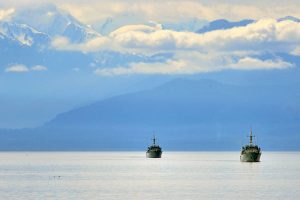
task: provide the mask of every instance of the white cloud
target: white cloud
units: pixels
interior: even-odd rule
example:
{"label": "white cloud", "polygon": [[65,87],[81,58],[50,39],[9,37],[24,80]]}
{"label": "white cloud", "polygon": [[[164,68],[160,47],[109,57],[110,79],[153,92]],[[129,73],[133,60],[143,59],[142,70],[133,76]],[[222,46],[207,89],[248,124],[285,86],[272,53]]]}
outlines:
{"label": "white cloud", "polygon": [[189,74],[194,72],[191,68],[187,68],[185,62],[181,60],[176,61],[172,60],[171,60],[164,63],[133,63],[128,67],[122,67],[97,69],[94,71],[96,75],[111,76],[115,75],[134,74]]}
{"label": "white cloud", "polygon": [[20,64],[16,64],[6,68],[5,71],[5,72],[16,73],[26,73],[32,71],[43,71],[47,70],[47,67],[41,65],[31,66],[33,67],[28,67],[24,65]]}
{"label": "white cloud", "polygon": [[300,56],[300,47],[294,47],[296,48],[292,49],[291,53],[290,51],[291,54],[296,56]]}
{"label": "white cloud", "polygon": [[[176,22],[192,18],[204,19],[208,20],[223,19],[235,20],[248,19],[277,18],[290,15],[300,18],[299,8],[300,4],[299,0],[288,0],[284,1],[280,0],[272,0],[256,1],[246,0],[242,1],[232,0],[187,0],[183,1],[175,0],[166,0],[162,1],[152,0],[143,1],[129,0],[88,0],[84,1],[80,0],[41,0],[37,2],[36,0],[11,0],[0,2],[0,7],[14,7],[18,8],[23,7],[33,7],[43,3],[53,3],[67,11],[81,21],[88,24],[98,25],[109,17],[120,17],[133,16],[138,19],[154,20],[160,23],[167,22]],[[46,13],[47,15],[51,15],[53,13]]]}
{"label": "white cloud", "polygon": [[57,4],[71,13],[83,22],[91,24],[99,24],[100,21],[108,17],[129,15],[160,22],[173,22],[194,17],[201,19],[213,20],[223,18],[233,20],[238,20],[248,18],[256,19],[267,18],[277,18],[289,15],[300,17],[298,9],[300,5],[300,2],[296,0],[289,0],[285,1],[277,0],[253,1],[246,0],[242,1],[218,0],[213,0],[207,1],[203,0],[199,1],[191,0],[180,1],[176,0],[169,0],[159,1],[153,0],[143,1],[121,0],[109,1],[105,0],[99,1],[92,0],[86,1],[61,1],[57,0]]}
{"label": "white cloud", "polygon": [[233,69],[244,70],[264,69],[283,69],[290,68],[294,67],[294,64],[280,60],[281,59],[269,60],[261,60],[256,58],[246,57],[239,60],[239,61],[233,64],[229,65],[229,67]]}
{"label": "white cloud", "polygon": [[238,27],[225,30],[219,30],[208,32],[204,34],[199,34],[191,32],[180,32],[169,30],[162,30],[159,25],[152,26],[140,25],[128,25],[120,28],[111,33],[107,37],[101,36],[83,43],[77,44],[72,44],[67,38],[61,37],[55,38],[52,43],[52,47],[61,50],[77,51],[92,52],[102,50],[115,50],[125,52],[156,53],[164,51],[176,51],[180,50],[205,52],[216,51],[232,51],[283,52],[289,53],[296,46],[300,44],[300,23],[288,20],[279,22],[273,19],[264,19],[243,27]]}
{"label": "white cloud", "polygon": [[83,3],[71,4],[67,2],[60,4],[62,8],[68,11],[85,23],[96,24],[100,22],[105,18],[115,16],[120,17],[129,15],[138,18],[146,19],[151,20],[163,22],[168,21],[170,22],[189,17],[198,17],[206,19],[210,19],[216,16],[215,10],[208,7],[198,2],[192,1],[172,1],[168,0],[163,2],[153,1],[97,1],[87,3]]}
{"label": "white cloud", "polygon": [[151,26],[140,24],[142,25],[129,25],[123,26],[120,28],[111,33],[110,36],[114,37],[119,35],[128,33],[129,32],[134,32],[151,33],[160,30],[162,30],[162,28],[160,24],[154,24],[157,26]]}
{"label": "white cloud", "polygon": [[193,51],[189,52],[177,52],[173,59],[171,59],[165,62],[145,63],[144,62],[132,63],[127,67],[103,68],[97,68],[94,72],[95,74],[103,76],[109,76],[129,74],[191,74],[195,73],[216,71],[220,70],[220,65],[227,59],[226,56],[213,54],[205,54]]}
{"label": "white cloud", "polygon": [[16,65],[14,65],[9,67],[4,70],[7,72],[18,73],[22,73],[30,71],[29,70],[29,68],[24,65],[18,64]]}
{"label": "white cloud", "polygon": [[37,65],[30,68],[32,71],[46,71],[47,69],[47,67],[41,65]]}
{"label": "white cloud", "polygon": [[70,45],[70,40],[69,42],[68,38],[64,37],[58,37],[54,38],[52,42],[52,46],[57,49],[61,49],[65,47],[63,46],[67,46]]}
{"label": "white cloud", "polygon": [[103,37],[102,36],[86,41],[88,42],[82,43],[72,43],[65,37],[59,37],[61,36],[54,38],[51,45],[52,45],[52,47],[58,50],[70,51],[74,51],[91,52],[112,48],[109,46],[110,42],[109,38]]}
{"label": "white cloud", "polygon": [[278,22],[272,19],[264,19],[248,25],[244,27],[240,27],[224,30],[219,30],[208,32],[204,34],[200,34],[189,32],[178,32],[170,30],[150,29],[146,31],[139,29],[132,29],[128,28],[126,32],[126,27],[122,27],[122,31],[118,30],[114,31],[109,36],[113,38],[114,42],[128,49],[132,49],[135,51],[140,50],[144,51],[151,50],[159,51],[168,50],[196,50],[205,52],[218,50],[219,51],[242,51],[240,50],[249,51],[253,50],[262,51],[274,51],[283,52],[290,51],[290,48],[300,43],[300,23],[292,21],[284,21]]}
{"label": "white cloud", "polygon": [[186,74],[205,73],[231,69],[238,70],[259,70],[280,69],[284,69],[293,67],[295,66],[291,63],[286,62],[279,59],[269,60],[261,60],[257,58],[249,57],[240,57],[236,60],[237,54],[233,56],[226,54],[210,54],[195,52],[181,52],[176,55],[173,59],[163,63],[146,63],[142,62],[136,63],[132,63],[127,67],[105,68],[97,68],[94,73],[101,76],[113,76],[117,75],[138,74],[165,74],[169,75],[178,74]]}
{"label": "white cloud", "polygon": [[6,20],[10,19],[10,18],[15,11],[15,10],[14,8],[11,8],[7,9],[0,9],[0,21],[2,20]]}

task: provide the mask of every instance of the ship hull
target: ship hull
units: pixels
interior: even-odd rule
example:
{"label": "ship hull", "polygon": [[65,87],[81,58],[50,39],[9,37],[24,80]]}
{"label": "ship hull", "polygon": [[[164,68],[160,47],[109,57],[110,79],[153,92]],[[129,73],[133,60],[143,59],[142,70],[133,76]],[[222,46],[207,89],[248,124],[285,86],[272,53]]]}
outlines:
{"label": "ship hull", "polygon": [[162,152],[160,151],[148,151],[150,152],[146,152],[146,157],[149,158],[161,158]]}
{"label": "ship hull", "polygon": [[240,159],[241,162],[260,162],[260,159],[261,153],[253,152],[245,152],[247,153],[241,154]]}

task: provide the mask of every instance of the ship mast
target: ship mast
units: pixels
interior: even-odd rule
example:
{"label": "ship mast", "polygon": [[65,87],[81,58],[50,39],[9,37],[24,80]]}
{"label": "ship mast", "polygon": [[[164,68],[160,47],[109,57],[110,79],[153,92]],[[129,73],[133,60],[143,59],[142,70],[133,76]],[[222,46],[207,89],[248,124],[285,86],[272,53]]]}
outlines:
{"label": "ship mast", "polygon": [[256,136],[253,136],[252,131],[252,130],[251,128],[249,139],[250,137],[250,145],[254,144],[253,143],[253,137],[254,137]]}
{"label": "ship mast", "polygon": [[155,145],[156,141],[155,135],[153,135],[153,145]]}

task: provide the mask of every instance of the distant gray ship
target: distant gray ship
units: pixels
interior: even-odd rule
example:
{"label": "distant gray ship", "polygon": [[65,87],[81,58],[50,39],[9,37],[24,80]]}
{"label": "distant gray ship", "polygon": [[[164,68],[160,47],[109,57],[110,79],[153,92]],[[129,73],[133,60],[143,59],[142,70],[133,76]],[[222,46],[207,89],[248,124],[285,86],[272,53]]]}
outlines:
{"label": "distant gray ship", "polygon": [[252,130],[251,130],[249,138],[250,138],[250,142],[249,144],[242,147],[242,149],[240,157],[240,161],[243,162],[260,162],[261,150],[257,145],[253,145],[253,139]]}
{"label": "distant gray ship", "polygon": [[148,149],[146,153],[146,157],[149,158],[161,158],[162,152],[161,147],[158,145],[156,145],[156,139],[154,135],[153,138],[153,143],[152,145],[148,147]]}

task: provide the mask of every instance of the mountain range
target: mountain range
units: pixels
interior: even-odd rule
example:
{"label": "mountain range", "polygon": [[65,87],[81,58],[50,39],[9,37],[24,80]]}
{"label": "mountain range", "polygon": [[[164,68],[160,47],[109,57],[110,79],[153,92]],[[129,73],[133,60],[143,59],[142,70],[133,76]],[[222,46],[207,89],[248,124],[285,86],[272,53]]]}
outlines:
{"label": "mountain range", "polygon": [[242,143],[247,142],[246,137],[251,127],[258,138],[258,143],[266,150],[298,150],[300,139],[299,133],[300,107],[300,94],[298,85],[267,85],[259,87],[251,86],[237,86],[204,79],[200,80],[175,79],[153,89],[117,96],[96,102],[61,114],[42,126],[34,129],[8,130],[0,132],[0,150],[142,150],[146,147],[154,132],[164,148],[170,150],[238,150]]}
{"label": "mountain range", "polygon": [[195,32],[200,33],[204,33],[216,30],[223,30],[232,28],[236,27],[247,26],[247,25],[252,23],[256,21],[248,19],[235,22],[231,22],[227,20],[223,19],[218,19],[220,20],[216,20],[209,23]]}

